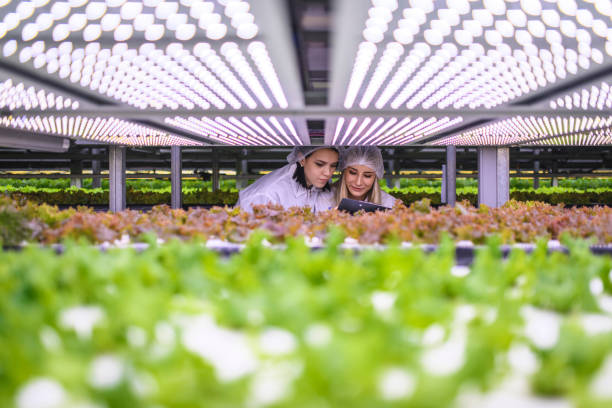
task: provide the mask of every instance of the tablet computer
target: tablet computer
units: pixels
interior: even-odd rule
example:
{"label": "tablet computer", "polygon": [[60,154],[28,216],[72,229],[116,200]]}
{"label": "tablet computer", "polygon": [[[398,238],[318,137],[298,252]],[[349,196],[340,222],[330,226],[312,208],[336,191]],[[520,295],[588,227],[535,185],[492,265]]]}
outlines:
{"label": "tablet computer", "polygon": [[363,201],[355,200],[347,198],[343,198],[339,205],[337,209],[353,213],[363,210],[367,212],[383,211],[390,210],[390,208],[375,204]]}

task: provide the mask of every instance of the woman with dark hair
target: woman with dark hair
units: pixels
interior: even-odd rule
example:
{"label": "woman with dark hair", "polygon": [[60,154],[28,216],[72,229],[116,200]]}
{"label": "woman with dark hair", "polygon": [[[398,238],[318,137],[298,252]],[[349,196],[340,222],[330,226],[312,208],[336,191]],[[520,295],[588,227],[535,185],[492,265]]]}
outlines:
{"label": "woman with dark hair", "polygon": [[254,183],[239,193],[239,199],[237,205],[246,211],[251,212],[254,205],[273,203],[281,205],[286,208],[308,206],[315,212],[320,210],[317,205],[320,192],[331,190],[329,182],[338,165],[339,154],[336,148],[328,146],[317,146],[311,147],[297,146],[287,158],[289,164],[262,177]]}
{"label": "woman with dark hair", "polygon": [[320,211],[337,207],[343,198],[348,198],[377,204],[388,208],[392,208],[398,200],[389,194],[380,189],[379,180],[384,176],[384,168],[382,155],[379,149],[374,146],[352,146],[343,151],[341,155],[341,163],[339,167],[341,174],[340,178],[332,187],[332,191],[326,193],[321,195],[317,206]]}

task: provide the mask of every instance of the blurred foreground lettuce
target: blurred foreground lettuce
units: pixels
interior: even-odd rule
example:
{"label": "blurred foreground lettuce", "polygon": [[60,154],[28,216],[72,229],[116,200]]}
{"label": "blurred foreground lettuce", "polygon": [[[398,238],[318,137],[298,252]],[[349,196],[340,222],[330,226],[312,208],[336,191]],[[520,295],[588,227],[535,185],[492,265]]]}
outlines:
{"label": "blurred foreground lettuce", "polygon": [[267,233],[254,233],[242,253],[225,258],[197,243],[171,241],[157,247],[153,238],[148,250],[114,249],[103,252],[88,245],[68,244],[64,254],[33,247],[0,253],[0,406],[21,408],[64,407],[314,407],[389,407],[496,406],[610,406],[612,373],[611,258],[590,255],[587,242],[567,241],[571,254],[547,254],[544,242],[530,255],[516,250],[504,261],[495,237],[479,252],[471,269],[454,265],[454,243],[444,237],[437,252],[430,254],[397,246],[355,253],[340,247],[344,232],[335,228],[323,249],[313,251],[300,239],[288,239],[286,250],[271,249]]}

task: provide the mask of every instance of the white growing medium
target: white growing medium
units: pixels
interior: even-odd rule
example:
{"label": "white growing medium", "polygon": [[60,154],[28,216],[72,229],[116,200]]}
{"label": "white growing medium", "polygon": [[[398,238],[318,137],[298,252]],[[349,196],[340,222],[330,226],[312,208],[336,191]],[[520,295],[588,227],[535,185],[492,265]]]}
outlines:
{"label": "white growing medium", "polygon": [[287,108],[289,104],[254,17],[248,1],[203,1],[199,0],[163,1],[154,0],[136,1],[89,1],[75,0],[54,2],[40,0],[0,2],[0,41],[1,55],[38,70],[43,74],[73,83],[118,101],[138,108],[173,109],[209,109],[274,107]]}
{"label": "white growing medium", "polygon": [[238,117],[232,116],[228,118],[217,117],[213,118],[205,117],[197,118],[192,116],[188,117],[175,116],[164,119],[167,124],[180,128],[195,134],[199,134],[219,142],[234,145],[289,145],[302,144],[298,137],[294,126],[290,118],[282,118],[282,121],[275,117],[250,117],[246,116]]}
{"label": "white growing medium", "polygon": [[413,374],[409,372],[403,367],[389,367],[382,373],[378,382],[378,390],[382,398],[385,400],[391,401],[407,399],[411,397],[416,389],[417,381]]}
{"label": "white growing medium", "polygon": [[538,90],[563,79],[578,75],[594,66],[610,62],[612,55],[612,3],[608,0],[523,0],[519,1],[489,0],[372,0],[367,19],[362,26],[363,41],[356,50],[353,67],[345,95],[344,106],[349,109],[356,105],[364,109],[369,107],[398,109],[403,108],[492,108]]}
{"label": "white growing medium", "polygon": [[290,354],[294,352],[298,345],[296,338],[292,333],[284,329],[275,327],[268,327],[259,335],[258,350],[265,355],[272,356],[281,356]]}
{"label": "white growing medium", "polygon": [[218,326],[210,316],[202,315],[195,317],[185,318],[182,329],[181,341],[186,349],[204,359],[213,366],[217,379],[221,382],[232,382],[254,372],[259,364],[259,359],[252,349],[247,336],[241,331],[233,330]]}
{"label": "white growing medium", "polygon": [[89,371],[88,378],[89,384],[94,388],[102,390],[112,389],[118,386],[124,377],[126,369],[124,362],[117,356],[109,354],[97,356],[92,362]]}
{"label": "white growing medium", "polygon": [[65,329],[74,330],[80,340],[90,340],[94,329],[105,317],[104,311],[100,306],[83,305],[79,305],[62,310],[59,314],[58,319],[59,325]]}
{"label": "white growing medium", "polygon": [[361,119],[355,117],[349,118],[342,117],[337,121],[332,144],[351,145],[369,144],[374,145],[384,145],[388,144],[399,145],[407,144],[435,134],[443,130],[453,126],[463,121],[462,117],[453,117],[455,118],[444,117],[439,119],[434,117],[428,118],[417,117],[392,118],[379,118],[375,120],[368,117]]}
{"label": "white growing medium", "polygon": [[91,140],[106,143],[139,146],[160,146],[181,145],[190,146],[201,145],[201,143],[142,125],[114,118],[86,117],[77,116],[73,117],[55,115],[35,116],[0,116],[0,127],[29,131],[39,133],[44,133],[67,137]]}
{"label": "white growing medium", "polygon": [[47,377],[38,377],[30,380],[21,386],[17,392],[15,400],[15,407],[20,408],[59,408],[67,406],[68,402],[68,394],[61,384],[55,380]]}
{"label": "white growing medium", "polygon": [[517,116],[509,119],[498,121],[490,125],[485,126],[432,142],[436,145],[494,145],[527,144],[558,145],[599,145],[612,143],[612,116],[608,116],[582,117],[556,117],[550,116],[536,117],[532,116],[528,117]]}

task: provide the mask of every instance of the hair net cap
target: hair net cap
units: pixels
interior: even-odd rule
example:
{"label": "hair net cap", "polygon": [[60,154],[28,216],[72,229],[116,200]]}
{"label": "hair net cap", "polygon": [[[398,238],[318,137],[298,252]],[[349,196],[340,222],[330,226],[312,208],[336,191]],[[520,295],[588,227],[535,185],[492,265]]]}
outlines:
{"label": "hair net cap", "polygon": [[325,149],[331,149],[337,151],[339,150],[333,146],[321,145],[323,146],[298,146],[294,147],[291,153],[287,157],[287,161],[292,164],[300,161],[304,159],[311,154],[318,150]]}
{"label": "hair net cap", "polygon": [[382,155],[379,148],[373,146],[350,146],[342,153],[342,157],[340,165],[340,170],[342,171],[350,166],[363,165],[368,167],[375,171],[376,175],[379,179],[382,179],[384,174],[384,165]]}

